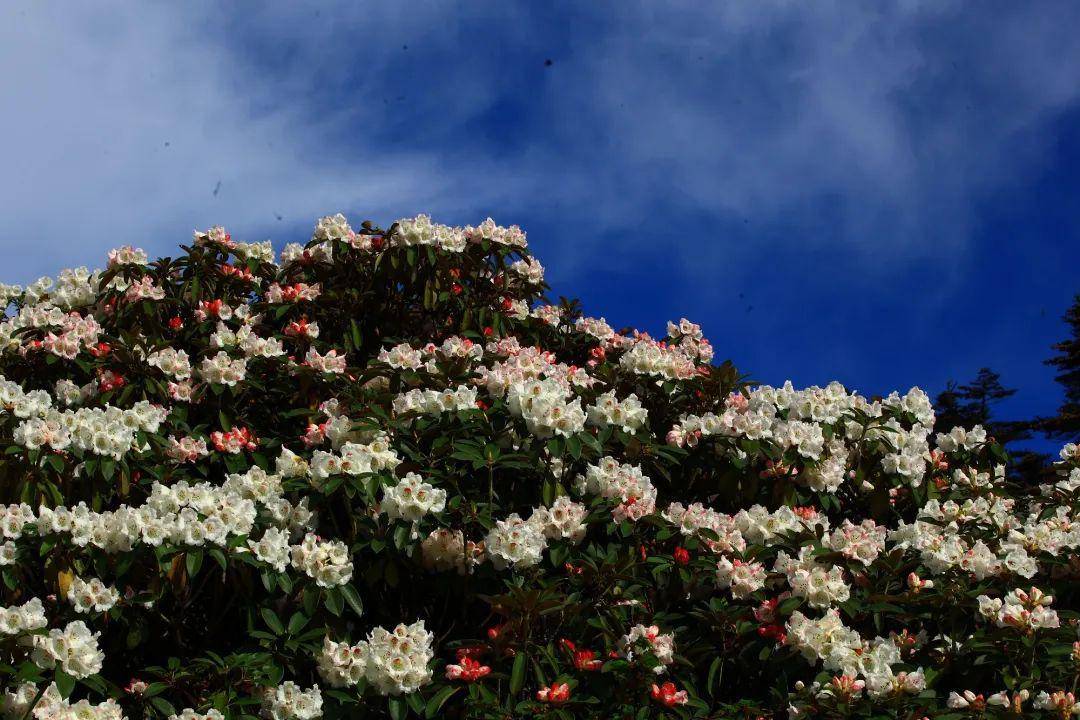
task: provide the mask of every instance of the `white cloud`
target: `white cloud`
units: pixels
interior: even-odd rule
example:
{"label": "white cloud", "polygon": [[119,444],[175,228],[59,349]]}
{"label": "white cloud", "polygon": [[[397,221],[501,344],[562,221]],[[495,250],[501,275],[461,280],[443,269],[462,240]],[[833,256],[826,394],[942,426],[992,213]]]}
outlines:
{"label": "white cloud", "polygon": [[[436,201],[453,183],[430,157],[406,151],[376,152],[360,137],[349,158],[334,151],[326,137],[343,131],[346,107],[314,107],[300,101],[327,68],[311,64],[290,65],[278,73],[243,64],[221,33],[210,33],[212,18],[181,5],[28,3],[5,4],[0,23],[0,93],[5,111],[0,117],[5,166],[0,175],[0,244],[20,257],[5,270],[5,280],[24,280],[74,263],[99,264],[106,249],[127,242],[165,253],[190,238],[191,229],[221,223],[248,240],[281,226],[275,216],[308,227],[318,215],[344,208],[360,208],[373,213],[401,212]],[[311,32],[311,26],[282,25],[290,33]]]}
{"label": "white cloud", "polygon": [[[55,4],[23,1],[0,9],[0,129],[7,164],[0,174],[0,245],[31,256],[10,265],[5,278],[23,280],[74,262],[95,264],[106,248],[126,241],[165,252],[195,227],[223,222],[241,238],[260,239],[280,227],[289,241],[320,214],[344,208],[381,220],[428,209],[461,223],[488,209],[510,222],[541,209],[584,229],[544,259],[567,264],[585,249],[590,231],[632,228],[646,220],[681,229],[687,239],[674,245],[699,273],[713,271],[708,249],[730,251],[712,224],[752,219],[760,252],[790,241],[871,252],[893,262],[962,251],[980,194],[1024,181],[1052,149],[1041,133],[1080,92],[1080,47],[1072,38],[1076,5],[1004,4],[975,13],[967,4],[733,3],[622,3],[617,14],[577,5],[564,22],[543,21],[537,9],[388,3],[346,4],[334,8],[282,3],[245,6],[245,14],[222,16],[208,6],[181,4]],[[490,116],[509,97],[521,107],[529,124],[510,153],[488,137]],[[549,54],[556,64],[523,88],[511,71],[524,52],[537,65]],[[653,217],[656,210],[693,211],[696,221]],[[798,227],[791,240],[774,229]],[[627,231],[628,244],[645,235]]]}
{"label": "white cloud", "polygon": [[1045,126],[1080,95],[1080,48],[1073,37],[1078,6],[1009,5],[798,3],[695,3],[674,7],[645,2],[621,13],[613,28],[572,55],[584,68],[553,90],[587,112],[566,115],[562,129],[569,145],[585,123],[601,143],[578,147],[579,170],[594,168],[596,188],[610,189],[604,205],[614,218],[636,207],[643,216],[659,196],[686,207],[708,208],[718,216],[751,217],[758,226],[800,218],[805,229],[798,241],[814,243],[814,229],[830,241],[899,257],[961,246],[969,233],[974,204],[984,192],[1027,179],[1054,146]]}

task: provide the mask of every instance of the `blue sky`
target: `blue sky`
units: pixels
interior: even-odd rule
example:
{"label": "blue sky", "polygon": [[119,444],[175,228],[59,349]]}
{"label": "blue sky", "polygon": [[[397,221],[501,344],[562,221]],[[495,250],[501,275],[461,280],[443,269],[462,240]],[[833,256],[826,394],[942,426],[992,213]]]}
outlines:
{"label": "blue sky", "polygon": [[557,294],[580,296],[591,313],[654,331],[684,315],[702,324],[719,352],[759,380],[804,385],[838,379],[867,394],[918,385],[933,393],[989,364],[1020,391],[1001,411],[1017,418],[1055,410],[1061,396],[1042,360],[1065,330],[1059,319],[1080,285],[1077,267],[1080,134],[1080,5],[1073,3],[972,3],[622,2],[230,3],[224,11],[211,4],[10,2],[0,8],[0,126],[5,162],[0,177],[0,241],[6,253],[3,281],[23,282],[73,264],[99,265],[106,249],[127,242],[166,254],[198,227],[224,223],[239,239],[284,242],[306,238],[317,216],[338,211],[383,222],[425,211],[445,223],[474,223],[486,216],[524,226]]}

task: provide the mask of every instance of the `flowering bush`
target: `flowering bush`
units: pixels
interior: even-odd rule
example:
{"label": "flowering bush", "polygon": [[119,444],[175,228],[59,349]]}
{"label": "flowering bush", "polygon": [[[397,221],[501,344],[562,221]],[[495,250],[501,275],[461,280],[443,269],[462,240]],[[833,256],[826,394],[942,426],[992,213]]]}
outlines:
{"label": "flowering bush", "polygon": [[1056,483],[1028,489],[1010,482],[1005,452],[979,427],[934,434],[934,409],[920,389],[869,400],[835,383],[823,388],[750,386],[729,363],[718,365],[698,326],[682,319],[660,339],[583,316],[577,303],[544,304],[544,274],[517,227],[445,227],[419,215],[383,230],[337,216],[321,219],[309,244],[287,246],[277,261],[269,245],[237,243],[221,227],[197,233],[181,257],[153,260],[133,247],[112,251],[105,271],[70,270],[23,288],[0,288],[8,312],[0,327],[0,529],[2,710],[12,720],[163,718],[179,720],[450,717],[946,717],[1080,714],[1077,702],[1080,449],[1063,449]]}

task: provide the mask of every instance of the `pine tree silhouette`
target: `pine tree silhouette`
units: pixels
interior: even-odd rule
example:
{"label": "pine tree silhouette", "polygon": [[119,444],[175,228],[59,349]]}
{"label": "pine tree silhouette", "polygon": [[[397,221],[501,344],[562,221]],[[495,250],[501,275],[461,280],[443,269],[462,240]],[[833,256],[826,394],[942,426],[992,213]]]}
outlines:
{"label": "pine tree silhouette", "polygon": [[1070,328],[1070,337],[1051,346],[1058,354],[1044,362],[1057,369],[1055,380],[1063,386],[1065,398],[1055,417],[1038,419],[1033,425],[1050,437],[1071,442],[1080,442],[1080,294],[1075,296],[1073,304],[1066,312],[1063,319]]}
{"label": "pine tree silhouette", "polygon": [[993,406],[1002,400],[1016,393],[1016,389],[1004,387],[1000,380],[1000,375],[989,368],[983,366],[972,381],[960,386],[951,380],[936,399],[937,418],[934,429],[938,432],[947,432],[958,425],[968,428],[980,424],[1002,445],[1028,437],[1024,422],[996,421],[993,416]]}

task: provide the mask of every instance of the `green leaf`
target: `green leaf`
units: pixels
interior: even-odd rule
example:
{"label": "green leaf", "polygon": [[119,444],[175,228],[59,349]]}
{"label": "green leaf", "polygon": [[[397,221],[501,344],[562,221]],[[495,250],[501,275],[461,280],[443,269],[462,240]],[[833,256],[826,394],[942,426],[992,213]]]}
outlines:
{"label": "green leaf", "polygon": [[581,440],[575,435],[566,437],[565,442],[566,448],[573,458],[576,459],[580,458],[582,446]]}
{"label": "green leaf", "polygon": [[217,548],[212,548],[209,552],[210,554],[221,567],[222,571],[227,571],[227,560],[221,549]]}
{"label": "green leaf", "polygon": [[261,608],[260,613],[264,621],[271,630],[277,635],[283,635],[285,631],[285,628],[281,621],[273,610],[269,608]]}
{"label": "green leaf", "polygon": [[355,587],[350,584],[347,584],[341,587],[341,595],[358,617],[363,617],[363,607],[360,599]]}
{"label": "green leaf", "polygon": [[326,592],[325,605],[330,612],[336,616],[340,616],[343,610],[344,604],[341,593],[335,589],[331,589]]}
{"label": "green leaf", "polygon": [[447,686],[434,695],[427,703],[424,714],[426,718],[434,718],[438,714],[442,707],[452,695],[456,693],[461,688],[457,687]]}
{"label": "green leaf", "polygon": [[405,525],[400,525],[394,530],[393,537],[394,543],[396,548],[401,549],[405,547],[408,543],[409,537],[409,528]]}
{"label": "green leaf", "polygon": [[309,619],[302,612],[296,612],[291,617],[287,628],[290,635],[294,635],[300,631],[307,623]]}
{"label": "green leaf", "polygon": [[400,697],[389,698],[388,706],[390,715],[393,720],[402,720],[408,716],[408,706],[405,700]]}
{"label": "green leaf", "polygon": [[163,698],[159,696],[151,698],[151,704],[163,714],[167,716],[177,715],[177,712],[173,705]]}
{"label": "green leaf", "polygon": [[518,651],[513,664],[510,682],[510,697],[515,697],[519,694],[523,686],[525,672],[527,661],[527,655],[522,651]]}
{"label": "green leaf", "polygon": [[76,682],[75,678],[65,672],[61,668],[56,668],[54,675],[54,681],[61,695],[66,698],[70,695],[74,688]]}
{"label": "green leaf", "polygon": [[194,578],[199,572],[203,564],[204,554],[202,550],[197,550],[195,551],[187,551],[185,559],[185,563],[189,579],[190,578]]}
{"label": "green leaf", "polygon": [[713,694],[713,688],[717,673],[720,668],[723,661],[720,657],[716,657],[711,664],[708,673],[706,687],[707,692],[711,695]]}

